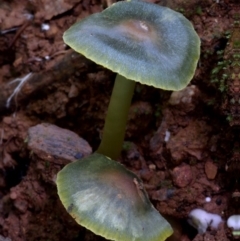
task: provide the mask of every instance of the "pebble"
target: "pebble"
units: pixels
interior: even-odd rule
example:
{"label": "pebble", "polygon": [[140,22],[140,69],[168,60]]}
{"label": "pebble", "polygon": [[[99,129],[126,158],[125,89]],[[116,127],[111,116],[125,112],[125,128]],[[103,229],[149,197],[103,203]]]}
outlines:
{"label": "pebble", "polygon": [[155,171],[156,169],[156,165],[152,164],[150,164],[149,167],[150,170]]}
{"label": "pebble", "polygon": [[163,189],[163,188],[161,189],[156,191],[152,193],[151,198],[154,200],[160,201],[164,201],[168,199],[168,189]]}
{"label": "pebble", "polygon": [[173,180],[174,184],[179,187],[181,188],[185,187],[191,183],[193,179],[193,176],[191,168],[189,165],[183,163],[179,166],[174,168],[171,173]]}
{"label": "pebble", "polygon": [[205,164],[205,171],[207,178],[212,180],[215,179],[215,178],[217,174],[217,169],[218,169],[216,165],[211,161],[207,161]]}
{"label": "pebble", "polygon": [[79,91],[77,87],[75,86],[77,85],[72,84],[69,91],[68,96],[69,98],[73,98],[78,96],[79,95]]}
{"label": "pebble", "polygon": [[90,145],[84,139],[80,137],[75,133],[69,130],[58,127],[58,126],[47,123],[44,123],[28,128],[28,141],[27,145],[29,150],[35,152],[33,153],[41,159],[51,162],[56,159],[60,164],[60,161],[65,162],[73,161],[77,158],[82,158],[92,153],[92,149]]}
{"label": "pebble", "polygon": [[28,207],[28,203],[24,200],[18,199],[14,201],[14,206],[16,209],[22,213],[26,213]]}
{"label": "pebble", "polygon": [[13,191],[11,191],[10,193],[10,197],[13,201],[14,200],[17,198],[17,193]]}
{"label": "pebble", "polygon": [[10,125],[13,121],[12,117],[9,117],[7,116],[3,118],[3,122],[8,125]]}

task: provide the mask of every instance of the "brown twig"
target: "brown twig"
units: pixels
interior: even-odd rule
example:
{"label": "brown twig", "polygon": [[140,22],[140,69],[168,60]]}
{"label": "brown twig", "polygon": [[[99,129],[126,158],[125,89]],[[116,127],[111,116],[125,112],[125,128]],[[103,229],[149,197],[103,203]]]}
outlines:
{"label": "brown twig", "polygon": [[9,49],[12,48],[15,43],[21,34],[26,28],[30,23],[30,20],[27,20],[17,31],[14,37],[10,43],[9,45]]}

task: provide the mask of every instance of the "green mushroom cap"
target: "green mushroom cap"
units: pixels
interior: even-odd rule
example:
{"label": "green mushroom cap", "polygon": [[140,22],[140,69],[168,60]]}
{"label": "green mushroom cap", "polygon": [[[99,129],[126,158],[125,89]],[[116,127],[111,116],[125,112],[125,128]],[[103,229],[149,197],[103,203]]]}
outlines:
{"label": "green mushroom cap", "polygon": [[171,227],[152,205],[149,200],[146,192],[140,179],[133,173],[124,168],[122,165],[98,153],[94,153],[88,157],[70,164],[60,171],[57,177],[58,194],[64,206],[77,222],[96,233],[106,238],[113,240],[136,241],[163,241],[173,233]]}
{"label": "green mushroom cap", "polygon": [[232,231],[233,236],[238,237],[240,237],[240,231],[238,230],[234,231],[236,230]]}
{"label": "green mushroom cap", "polygon": [[84,55],[93,61],[129,79],[148,85],[168,90],[179,90],[185,87],[193,77],[200,53],[200,41],[198,36],[194,30],[192,24],[181,14],[167,8],[159,6],[155,4],[138,1],[132,1],[128,2],[119,2],[114,4],[102,12],[94,14],[83,20],[75,24],[64,33],[64,40],[70,47]]}

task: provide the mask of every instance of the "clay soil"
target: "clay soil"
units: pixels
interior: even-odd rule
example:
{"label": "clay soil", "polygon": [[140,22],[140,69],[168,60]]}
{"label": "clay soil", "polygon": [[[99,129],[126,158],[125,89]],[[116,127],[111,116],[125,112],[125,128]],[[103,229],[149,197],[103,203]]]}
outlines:
{"label": "clay soil", "polygon": [[[95,241],[106,240],[76,224],[63,207],[57,195],[55,180],[57,172],[70,162],[89,154],[97,148],[100,142],[102,129],[115,74],[75,53],[65,45],[62,39],[63,32],[75,22],[107,7],[107,2],[99,0],[42,0],[38,1],[16,0],[6,1],[0,0],[0,152],[0,241]],[[171,222],[175,231],[171,241],[228,240],[226,224],[222,223],[218,230],[209,230],[201,235],[187,223],[188,213],[195,208],[201,208],[209,212],[218,214],[225,220],[229,208],[228,203],[231,194],[227,184],[227,174],[224,167],[226,162],[231,156],[233,145],[233,134],[225,115],[221,110],[221,94],[217,88],[210,83],[211,72],[217,62],[217,50],[224,50],[227,40],[224,35],[231,27],[228,2],[205,0],[159,0],[157,4],[169,7],[184,14],[193,24],[201,39],[201,57],[195,75],[188,88],[176,99],[168,92],[137,84],[129,115],[129,119],[123,151],[119,161],[141,177],[151,200],[155,207]],[[66,136],[71,136],[73,141],[69,144],[63,141]],[[206,197],[211,198],[208,203]]]}

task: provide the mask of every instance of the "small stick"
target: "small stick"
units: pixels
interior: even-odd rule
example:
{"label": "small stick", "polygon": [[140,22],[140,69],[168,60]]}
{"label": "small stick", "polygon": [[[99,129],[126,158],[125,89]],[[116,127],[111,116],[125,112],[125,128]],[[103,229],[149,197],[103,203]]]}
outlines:
{"label": "small stick", "polygon": [[26,28],[30,23],[30,21],[28,20],[20,27],[12,40],[9,45],[9,49],[12,48],[15,43],[21,34]]}

